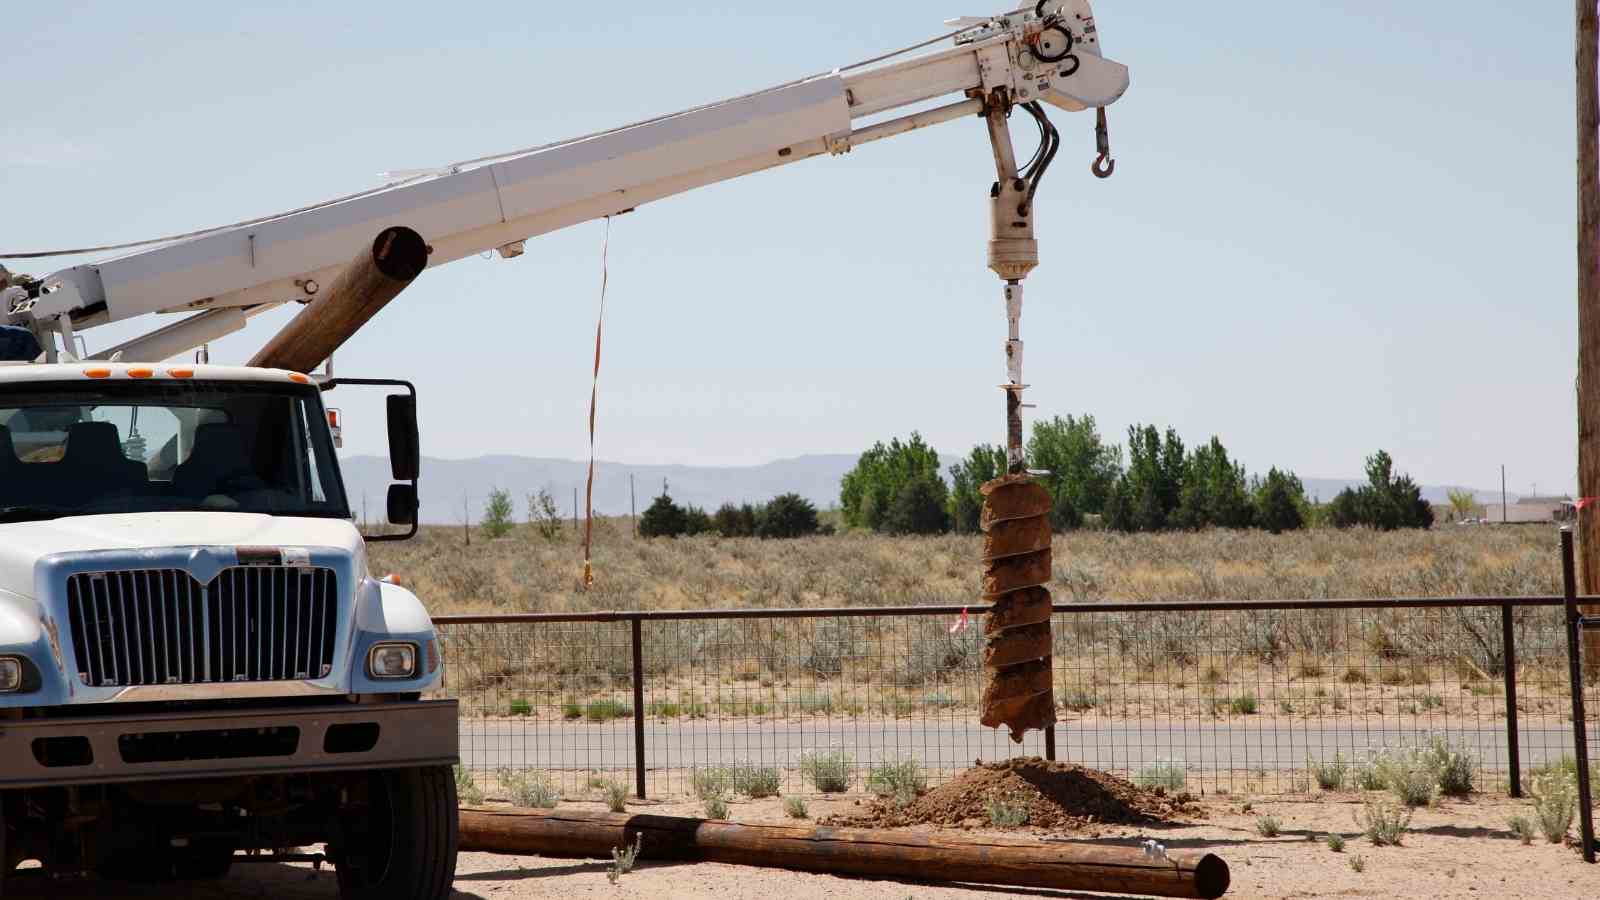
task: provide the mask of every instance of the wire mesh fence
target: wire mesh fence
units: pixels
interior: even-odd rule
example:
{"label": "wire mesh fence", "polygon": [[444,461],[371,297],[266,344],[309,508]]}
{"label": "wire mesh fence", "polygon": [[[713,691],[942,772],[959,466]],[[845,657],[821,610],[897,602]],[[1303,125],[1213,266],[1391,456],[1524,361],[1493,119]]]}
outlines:
{"label": "wire mesh fence", "polygon": [[[462,764],[487,781],[503,770],[544,773],[569,797],[615,779],[655,797],[690,795],[704,780],[737,770],[762,773],[787,794],[863,786],[875,766],[911,761],[935,784],[982,759],[1048,755],[1045,735],[1035,732],[1019,745],[976,721],[983,683],[981,614],[964,621],[959,606],[833,610],[750,610],[440,618],[446,654],[445,690],[460,700]],[[1054,613],[1055,758],[1190,792],[1303,793],[1334,777],[1355,780],[1378,752],[1439,742],[1468,756],[1477,790],[1514,791],[1527,775],[1572,754],[1571,706],[1561,597],[1252,603],[1062,604]],[[1587,707],[1595,720],[1600,689],[1590,688]]]}

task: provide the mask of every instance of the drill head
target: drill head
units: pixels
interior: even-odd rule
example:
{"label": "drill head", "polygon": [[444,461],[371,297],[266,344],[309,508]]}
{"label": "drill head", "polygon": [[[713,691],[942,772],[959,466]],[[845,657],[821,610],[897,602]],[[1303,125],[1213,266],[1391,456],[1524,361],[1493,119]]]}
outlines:
{"label": "drill head", "polygon": [[1046,586],[1051,577],[1050,495],[1026,474],[1011,474],[986,483],[981,489],[985,499],[980,522],[984,534],[983,597],[994,605],[985,623],[986,640],[984,658],[988,679],[981,703],[981,722],[988,727],[1008,726],[1013,742],[1020,742],[1027,729],[1044,729],[1055,723],[1051,658],[1051,598]]}

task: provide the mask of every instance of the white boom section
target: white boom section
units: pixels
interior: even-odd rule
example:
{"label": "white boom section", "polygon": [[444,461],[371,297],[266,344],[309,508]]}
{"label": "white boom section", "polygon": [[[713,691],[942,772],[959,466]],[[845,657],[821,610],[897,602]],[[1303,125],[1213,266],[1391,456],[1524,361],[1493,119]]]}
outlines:
{"label": "white boom section", "polygon": [[[505,256],[517,256],[525,239],[707,185],[829,153],[984,110],[982,99],[1002,88],[1015,103],[1042,100],[1072,111],[1111,104],[1128,88],[1128,69],[1102,57],[1087,0],[1055,0],[1044,5],[1075,33],[1072,64],[1042,61],[1027,45],[1042,28],[1032,10],[998,16],[955,37],[954,48],[848,74],[829,74],[704,107],[347,200],[55,273],[45,280],[51,288],[19,319],[67,333],[153,313],[202,313],[97,355],[106,358],[119,349],[124,360],[159,361],[244,326],[244,316],[284,302],[307,300],[383,228],[400,224],[418,231],[432,248],[429,267],[499,248]],[[968,99],[872,125],[862,119],[951,95]]]}

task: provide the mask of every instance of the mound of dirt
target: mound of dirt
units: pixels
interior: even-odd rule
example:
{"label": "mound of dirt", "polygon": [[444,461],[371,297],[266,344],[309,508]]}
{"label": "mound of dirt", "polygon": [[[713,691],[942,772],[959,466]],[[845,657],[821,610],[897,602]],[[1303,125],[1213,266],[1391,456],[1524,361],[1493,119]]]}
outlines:
{"label": "mound of dirt", "polygon": [[1025,807],[1028,814],[1025,827],[1078,830],[1098,824],[1155,824],[1177,817],[1193,817],[1200,813],[1189,794],[1169,795],[1161,788],[1145,789],[1101,771],[1032,757],[985,764],[980,760],[962,775],[905,804],[890,798],[875,799],[863,814],[834,816],[822,824],[859,827],[889,827],[933,825],[975,828],[991,828],[990,800],[996,798]]}

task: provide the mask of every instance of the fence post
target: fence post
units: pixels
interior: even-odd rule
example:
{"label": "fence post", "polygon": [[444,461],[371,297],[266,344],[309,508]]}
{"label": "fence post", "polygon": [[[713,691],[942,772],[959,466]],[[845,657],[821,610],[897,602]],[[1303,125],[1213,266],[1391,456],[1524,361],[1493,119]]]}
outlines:
{"label": "fence post", "polygon": [[644,669],[642,657],[642,623],[639,617],[635,616],[630,619],[631,627],[632,674],[635,770],[637,799],[646,798],[646,769],[644,719],[646,711],[644,704]]}
{"label": "fence post", "polygon": [[1513,608],[1509,603],[1501,606],[1506,723],[1510,797],[1522,798],[1522,790],[1520,778],[1520,764],[1516,677],[1517,659],[1513,624]]}
{"label": "fence post", "polygon": [[1576,602],[1577,598],[1572,528],[1564,525],[1561,529],[1561,545],[1563,576],[1563,590],[1568,649],[1572,707],[1582,850],[1584,860],[1589,863],[1596,862],[1584,700],[1584,689],[1580,655],[1580,616]]}
{"label": "fence post", "polygon": [[1054,723],[1045,729],[1045,758],[1050,761],[1056,761],[1056,729]]}

